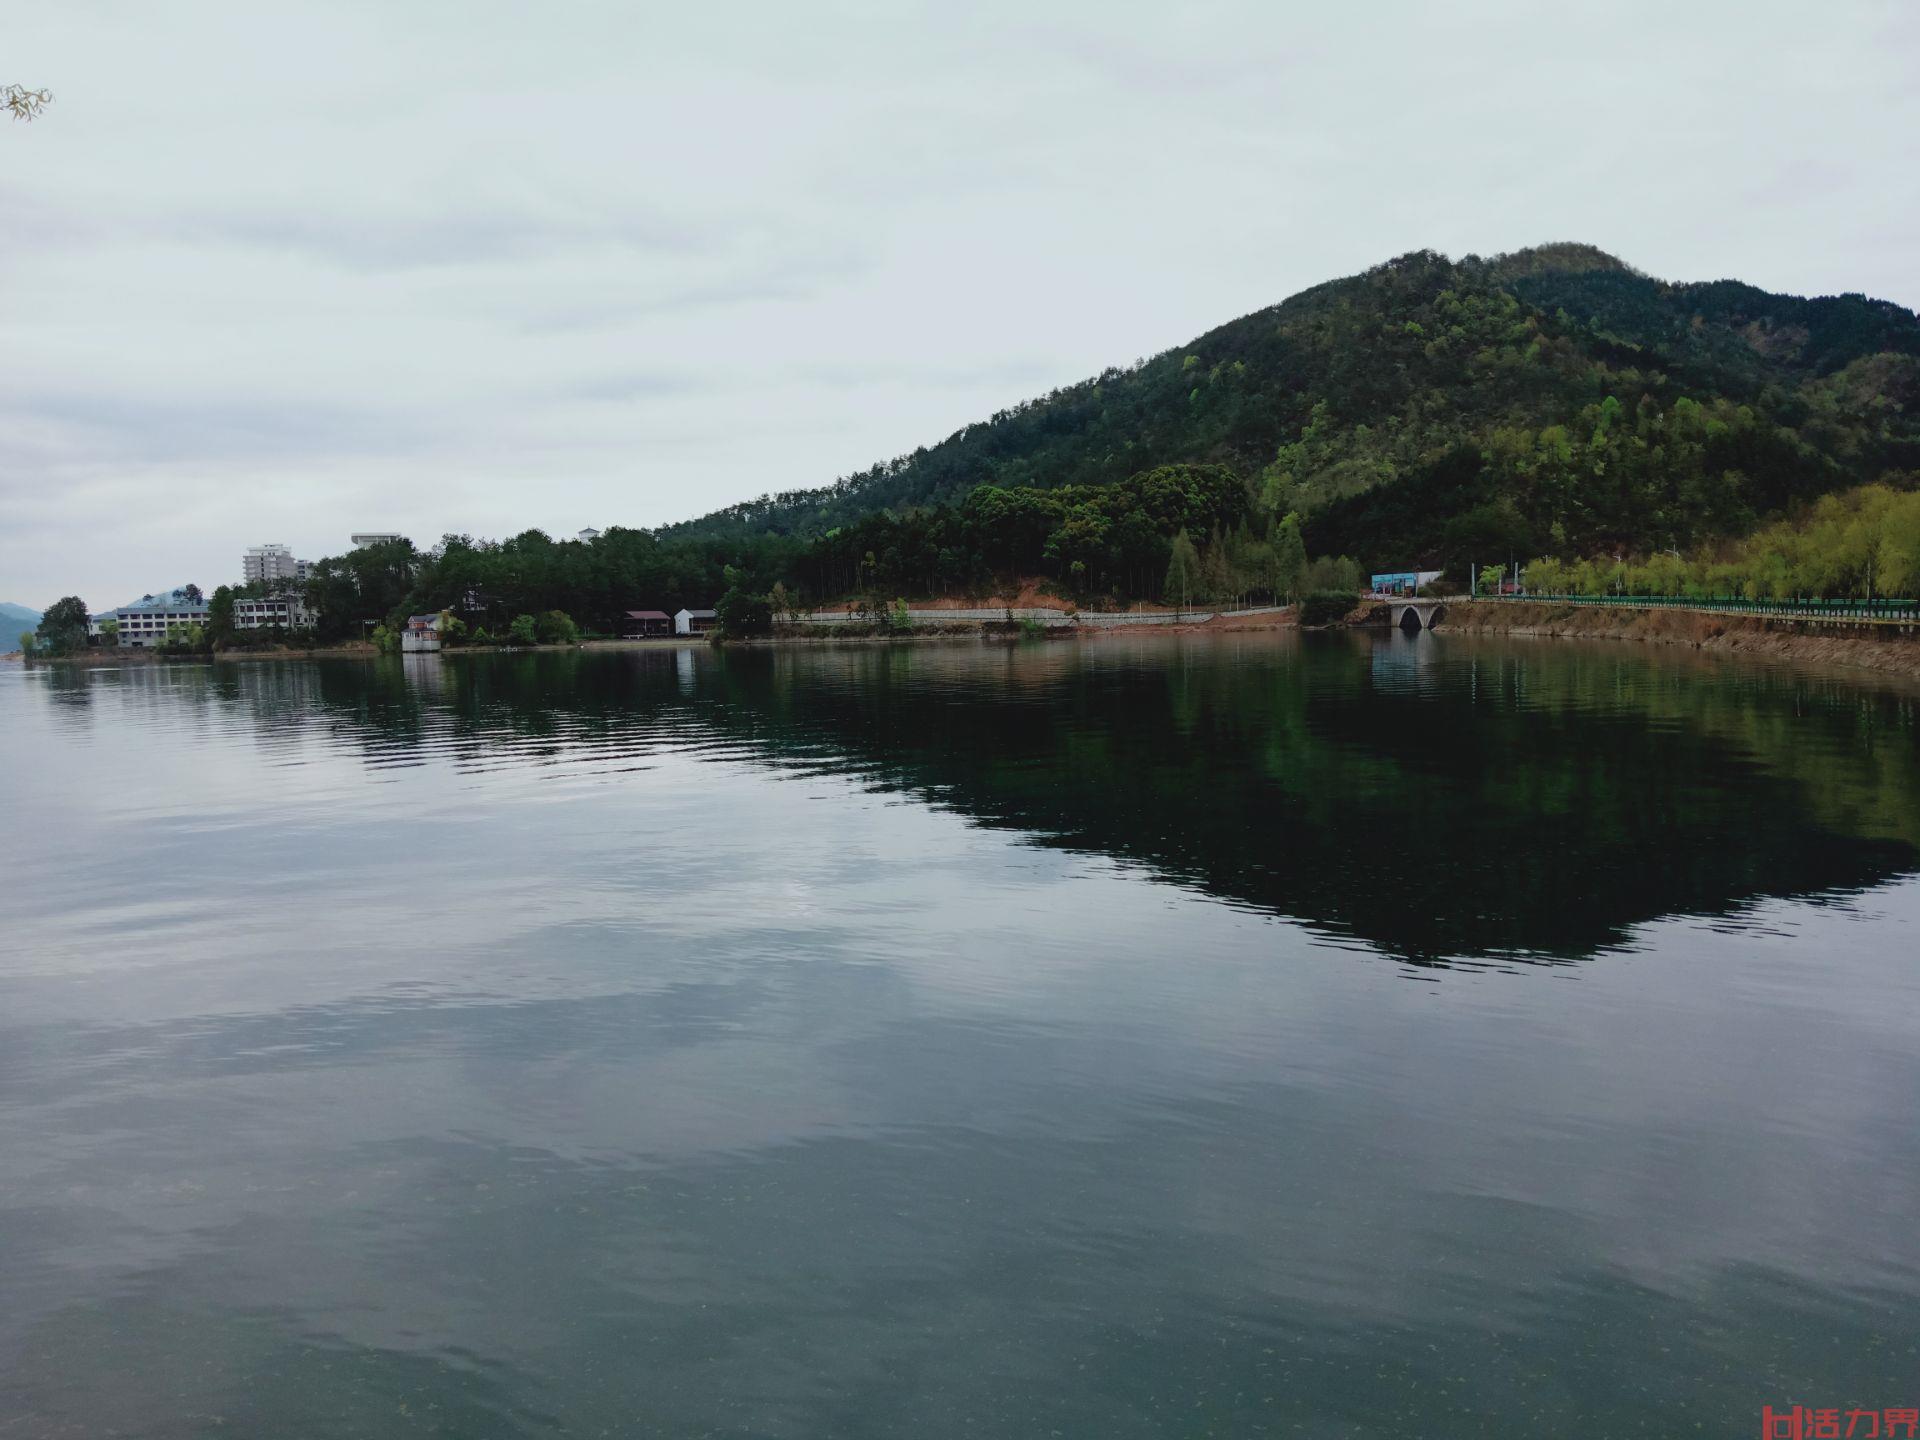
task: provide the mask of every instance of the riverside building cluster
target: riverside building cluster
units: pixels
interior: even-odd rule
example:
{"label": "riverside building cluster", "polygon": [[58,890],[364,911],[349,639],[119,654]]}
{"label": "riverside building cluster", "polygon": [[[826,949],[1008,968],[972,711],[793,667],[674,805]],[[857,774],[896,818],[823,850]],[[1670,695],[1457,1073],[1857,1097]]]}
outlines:
{"label": "riverside building cluster", "polygon": [[[301,630],[312,628],[317,614],[306,602],[302,587],[312,572],[312,562],[296,557],[285,543],[269,542],[247,548],[242,557],[242,585],[253,593],[234,596],[233,623],[236,630],[284,629]],[[119,645],[140,648],[163,644],[170,629],[209,622],[209,596],[191,587],[178,587],[90,616],[89,634],[99,638],[110,621],[116,626]],[[355,546],[397,537],[380,531],[353,535]]]}

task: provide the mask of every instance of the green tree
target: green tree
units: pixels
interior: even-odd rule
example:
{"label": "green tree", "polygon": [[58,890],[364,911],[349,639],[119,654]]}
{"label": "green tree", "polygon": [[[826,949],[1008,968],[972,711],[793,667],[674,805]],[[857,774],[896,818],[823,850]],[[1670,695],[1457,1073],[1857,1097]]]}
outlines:
{"label": "green tree", "polygon": [[419,558],[411,542],[404,539],[357,548],[341,556],[323,558],[315,563],[305,587],[306,604],[319,616],[317,628],[323,639],[361,635],[368,621],[385,622],[390,615],[440,608],[444,601],[410,606]]}
{"label": "green tree", "polygon": [[1183,611],[1188,608],[1191,595],[1201,582],[1201,559],[1183,526],[1174,536],[1162,591],[1165,601],[1175,605],[1177,610]]}
{"label": "green tree", "polygon": [[1352,592],[1316,590],[1304,596],[1300,604],[1298,618],[1301,625],[1318,626],[1334,624],[1344,619],[1354,608],[1355,598]]}
{"label": "green tree", "polygon": [[1548,557],[1529,562],[1523,569],[1523,581],[1529,593],[1539,595],[1552,595],[1568,593],[1570,581],[1569,569],[1557,558]]}
{"label": "green tree", "polygon": [[555,609],[544,612],[540,617],[536,627],[541,643],[567,645],[577,644],[579,640],[579,628],[572,618],[563,611]]}
{"label": "green tree", "polygon": [[1503,573],[1502,567],[1495,565],[1487,565],[1482,567],[1479,573],[1478,592],[1484,595],[1498,595],[1501,589]]}
{"label": "green tree", "polygon": [[538,643],[537,623],[531,614],[519,614],[512,620],[507,633],[507,640],[509,644],[517,646],[530,646]]}
{"label": "green tree", "polygon": [[749,593],[736,587],[727,591],[715,605],[718,630],[728,639],[768,635],[772,628],[772,609],[767,597]]}
{"label": "green tree", "polygon": [[168,652],[184,654],[202,652],[210,647],[205,627],[197,622],[168,624],[159,648]]}
{"label": "green tree", "polygon": [[1227,606],[1242,587],[1232,562],[1229,543],[1217,525],[1203,554],[1202,573],[1207,597],[1217,605]]}
{"label": "green tree", "polygon": [[1313,560],[1306,570],[1303,583],[1309,593],[1340,593],[1352,598],[1362,587],[1361,571],[1356,561],[1346,556],[1323,556]]}
{"label": "green tree", "polygon": [[205,597],[200,587],[196,584],[191,583],[181,588],[182,598],[190,604],[197,605],[203,601]]}
{"label": "green tree", "polygon": [[100,631],[100,639],[103,646],[109,648],[118,647],[120,627],[117,618],[111,617],[101,622]]}
{"label": "green tree", "polygon": [[1289,602],[1298,601],[1304,592],[1303,581],[1308,561],[1297,515],[1290,513],[1275,527],[1273,543],[1274,551],[1273,567],[1278,598]]}
{"label": "green tree", "polygon": [[235,611],[235,595],[232,587],[223,585],[217,587],[208,603],[207,627],[213,644],[217,648],[232,642],[236,632]]}
{"label": "green tree", "polygon": [[36,628],[39,650],[55,655],[72,654],[86,646],[90,616],[84,603],[78,596],[67,596],[59,600],[45,612]]}

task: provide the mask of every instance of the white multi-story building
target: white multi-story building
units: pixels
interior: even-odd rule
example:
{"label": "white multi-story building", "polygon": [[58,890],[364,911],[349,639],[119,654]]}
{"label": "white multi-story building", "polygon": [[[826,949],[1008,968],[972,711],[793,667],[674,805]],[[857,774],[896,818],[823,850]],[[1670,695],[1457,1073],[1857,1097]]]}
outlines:
{"label": "white multi-story building", "polygon": [[402,540],[403,536],[397,532],[356,532],[350,536],[353,547],[361,548]]}
{"label": "white multi-story building", "polygon": [[264,598],[235,598],[233,605],[233,622],[236,630],[247,630],[263,628],[308,629],[314,624],[314,613],[299,595],[285,593]]}
{"label": "white multi-story building", "polygon": [[243,558],[243,578],[246,583],[305,580],[311,563],[296,559],[286,544],[268,543],[249,548]]}
{"label": "white multi-story building", "polygon": [[[119,645],[140,648],[160,645],[171,627],[209,623],[209,601],[190,601],[178,589],[90,617],[89,634],[99,638],[107,621],[116,622]],[[297,593],[283,593],[263,598],[235,597],[232,621],[236,630],[253,630],[276,627],[291,630],[312,629],[317,615]]]}
{"label": "white multi-story building", "polygon": [[205,599],[189,601],[183,591],[175,590],[121,607],[110,614],[94,617],[90,628],[97,633],[105,620],[117,621],[118,644],[135,647],[157,646],[164,640],[169,627],[207,623],[208,605]]}

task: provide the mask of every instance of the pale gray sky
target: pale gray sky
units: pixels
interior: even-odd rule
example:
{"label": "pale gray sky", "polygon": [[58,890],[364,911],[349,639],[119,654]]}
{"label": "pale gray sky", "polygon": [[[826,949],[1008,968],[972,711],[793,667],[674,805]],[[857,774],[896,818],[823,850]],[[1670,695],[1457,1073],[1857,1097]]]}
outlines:
{"label": "pale gray sky", "polygon": [[1050,387],[1173,345],[1312,284],[1424,245],[1456,254],[1577,238],[1672,279],[1732,277],[1802,294],[1854,290],[1920,305],[1920,4],[1890,3],[1013,4],[711,5],[14,0],[0,24],[0,81],[50,87],[58,98],[42,121],[0,129],[0,598],[37,605],[77,592],[98,609],[163,584],[236,580],[244,546],[282,539],[306,557],[341,551],[355,528],[488,535],[669,522],[772,489],[826,483]]}

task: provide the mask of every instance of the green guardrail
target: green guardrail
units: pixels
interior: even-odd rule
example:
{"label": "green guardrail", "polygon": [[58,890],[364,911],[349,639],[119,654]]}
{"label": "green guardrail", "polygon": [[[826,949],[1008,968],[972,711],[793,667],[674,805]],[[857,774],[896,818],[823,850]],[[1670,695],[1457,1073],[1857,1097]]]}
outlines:
{"label": "green guardrail", "polygon": [[1830,620],[1920,621],[1920,599],[1913,598],[1752,600],[1736,597],[1580,595],[1544,593],[1473,595],[1475,600],[1564,604],[1643,609],[1667,608],[1730,614],[1788,616]]}

